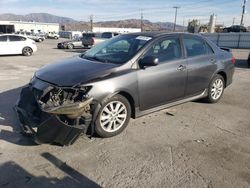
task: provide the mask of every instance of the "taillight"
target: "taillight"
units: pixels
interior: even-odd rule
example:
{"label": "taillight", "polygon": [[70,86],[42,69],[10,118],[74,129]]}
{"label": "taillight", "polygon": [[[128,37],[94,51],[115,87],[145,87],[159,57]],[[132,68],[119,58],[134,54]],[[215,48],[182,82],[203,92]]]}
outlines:
{"label": "taillight", "polygon": [[232,60],[231,60],[233,64],[236,64],[236,58],[234,57],[232,57]]}

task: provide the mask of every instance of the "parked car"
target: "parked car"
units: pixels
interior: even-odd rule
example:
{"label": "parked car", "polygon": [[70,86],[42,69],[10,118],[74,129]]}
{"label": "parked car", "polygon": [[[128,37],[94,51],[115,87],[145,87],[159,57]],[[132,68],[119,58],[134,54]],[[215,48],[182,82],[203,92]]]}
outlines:
{"label": "parked car", "polygon": [[84,33],[82,39],[82,44],[85,48],[86,47],[92,46],[91,47],[99,43],[104,42],[104,41],[120,34],[116,33],[117,32],[105,32],[103,33]]}
{"label": "parked car", "polygon": [[37,51],[37,47],[34,41],[24,36],[13,34],[1,34],[0,37],[0,55],[5,55],[18,54],[22,54],[25,56],[29,56],[33,54],[33,53]]}
{"label": "parked car", "polygon": [[58,34],[54,32],[48,32],[46,36],[46,38],[51,39],[57,39],[55,40],[59,39],[59,34]]}
{"label": "parked car", "polygon": [[104,38],[109,39],[114,37],[120,34],[116,32],[104,32],[101,34],[101,38]]}
{"label": "parked car", "polygon": [[221,49],[207,39],[199,35],[172,33],[159,33],[136,33],[117,36],[98,45],[78,56],[65,60],[60,63],[48,65],[37,71],[28,86],[23,88],[16,108],[20,123],[24,133],[33,135],[37,143],[58,143],[64,145],[72,144],[81,133],[95,133],[102,137],[110,137],[121,133],[127,126],[131,117],[136,118],[168,107],[203,98],[212,103],[216,103],[221,99],[224,89],[231,84],[234,71],[234,59],[231,53]]}
{"label": "parked car", "polygon": [[66,41],[64,41],[57,44],[58,49],[68,49],[79,48],[83,47],[82,42],[82,38],[75,38],[77,39]]}
{"label": "parked car", "polygon": [[45,39],[45,37],[38,34],[36,34],[28,32],[18,32],[16,33],[24,36],[35,41],[36,42],[43,42]]}
{"label": "parked car", "polygon": [[247,28],[241,25],[232,25],[234,26],[227,27],[223,29],[223,32],[247,32]]}

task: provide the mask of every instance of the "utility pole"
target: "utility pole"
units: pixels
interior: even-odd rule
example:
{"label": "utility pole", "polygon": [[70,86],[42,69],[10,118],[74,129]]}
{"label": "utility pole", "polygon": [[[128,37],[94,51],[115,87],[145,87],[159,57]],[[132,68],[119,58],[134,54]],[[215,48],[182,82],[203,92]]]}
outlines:
{"label": "utility pole", "polygon": [[247,0],[244,0],[242,8],[242,12],[241,21],[240,25],[244,25],[244,16],[246,13],[246,6]]}
{"label": "utility pole", "polygon": [[176,25],[177,15],[177,10],[181,7],[175,6],[172,8],[176,9],[175,12],[175,18],[174,23],[174,27],[173,31],[177,30],[176,29]]}
{"label": "utility pole", "polygon": [[141,10],[141,26],[140,24],[141,28],[141,32],[143,32],[143,10]]}
{"label": "utility pole", "polygon": [[233,17],[233,20],[232,25],[236,24],[235,23],[235,17]]}
{"label": "utility pole", "polygon": [[183,17],[183,23],[182,28],[183,26],[183,33],[185,29],[185,17]]}
{"label": "utility pole", "polygon": [[90,15],[90,31],[93,32],[93,15]]}

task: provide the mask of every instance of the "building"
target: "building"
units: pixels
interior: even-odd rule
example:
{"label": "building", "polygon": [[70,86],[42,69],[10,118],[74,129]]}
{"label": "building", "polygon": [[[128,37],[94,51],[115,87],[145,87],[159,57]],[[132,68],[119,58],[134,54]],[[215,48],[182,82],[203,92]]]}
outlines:
{"label": "building", "polygon": [[33,22],[32,22],[14,21],[0,21],[0,33],[6,33],[23,32],[29,32],[36,33],[43,32],[47,33],[50,32],[54,32],[58,33],[59,31],[59,24],[57,23],[51,23]]}
{"label": "building", "polygon": [[130,33],[137,32],[141,32],[141,29],[139,28],[117,28],[113,27],[115,28],[111,27],[113,28],[109,27],[93,27],[93,32],[101,33],[104,32],[113,32],[122,33],[120,34],[125,33]]}

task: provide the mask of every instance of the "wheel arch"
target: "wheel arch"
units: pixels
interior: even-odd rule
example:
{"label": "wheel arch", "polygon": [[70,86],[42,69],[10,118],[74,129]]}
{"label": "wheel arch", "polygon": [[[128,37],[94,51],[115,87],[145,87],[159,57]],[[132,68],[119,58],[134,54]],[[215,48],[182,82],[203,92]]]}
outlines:
{"label": "wheel arch", "polygon": [[29,46],[25,46],[22,48],[22,52],[25,48],[30,48],[32,51],[33,53],[33,48]]}
{"label": "wheel arch", "polygon": [[125,91],[121,91],[117,93],[117,94],[121,95],[127,99],[130,105],[131,109],[131,117],[134,118],[135,118],[135,103],[133,98],[132,95]]}
{"label": "wheel arch", "polygon": [[227,84],[227,76],[226,72],[225,72],[221,70],[217,72],[217,74],[222,76],[224,80],[225,84],[224,82],[226,88]]}
{"label": "wheel arch", "polygon": [[136,114],[135,109],[135,102],[133,97],[129,92],[122,90],[118,91],[117,91],[111,94],[110,94],[103,99],[101,103],[102,106],[105,102],[106,101],[116,95],[117,95],[117,94],[122,96],[126,98],[128,101],[130,105],[131,109],[131,118],[135,119],[134,118],[136,117],[135,112]]}

